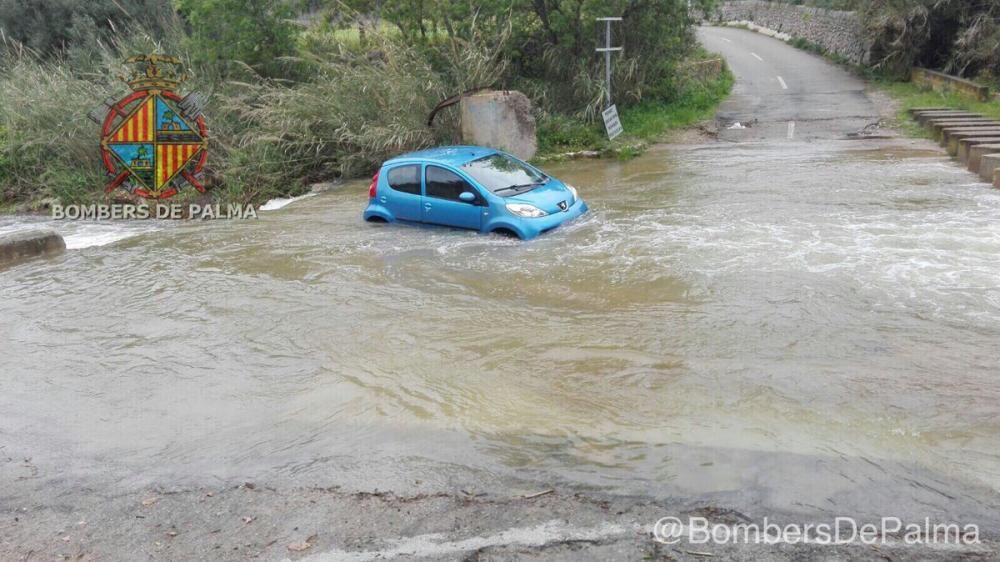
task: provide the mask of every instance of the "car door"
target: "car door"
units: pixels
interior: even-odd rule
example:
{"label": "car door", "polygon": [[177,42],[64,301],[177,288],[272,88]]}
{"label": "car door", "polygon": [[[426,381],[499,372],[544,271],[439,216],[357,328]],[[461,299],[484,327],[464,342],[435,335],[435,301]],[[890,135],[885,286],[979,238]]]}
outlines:
{"label": "car door", "polygon": [[386,195],[387,199],[384,203],[398,220],[421,221],[421,201],[422,197],[421,180],[421,165],[417,164],[397,165],[387,171],[387,179],[388,189]]}
{"label": "car door", "polygon": [[[452,171],[439,166],[427,165],[425,169],[425,191],[422,208],[422,218],[424,222],[478,230],[481,226],[481,220],[485,202],[478,189]],[[459,195],[464,192],[469,192],[476,196],[474,201],[468,202],[460,200]]]}

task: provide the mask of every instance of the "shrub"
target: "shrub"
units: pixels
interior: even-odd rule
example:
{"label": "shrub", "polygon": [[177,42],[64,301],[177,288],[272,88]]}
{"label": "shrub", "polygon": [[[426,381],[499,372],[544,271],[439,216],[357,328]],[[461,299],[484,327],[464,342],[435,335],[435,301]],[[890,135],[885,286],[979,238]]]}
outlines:
{"label": "shrub", "polygon": [[281,0],[178,0],[177,5],[190,30],[190,50],[194,64],[205,64],[216,65],[235,60],[250,66],[265,76],[281,76],[283,59],[294,54],[296,28],[291,22],[292,13],[288,3]]}
{"label": "shrub", "polygon": [[[306,54],[316,72],[309,81],[292,84],[266,79],[231,85],[223,96],[220,110],[222,121],[238,125],[223,134],[234,139],[220,171],[225,182],[238,185],[252,196],[302,191],[308,181],[370,172],[387,158],[401,152],[455,140],[454,115],[439,115],[434,129],[426,127],[427,116],[438,101],[465,88],[472,81],[493,81],[502,70],[504,62],[494,59],[495,45],[457,40],[448,42],[429,56],[427,51],[409,48],[401,38],[379,33],[369,33],[367,51],[349,43],[331,47],[323,54]],[[453,72],[437,72],[429,59],[442,58]]]}
{"label": "shrub", "polygon": [[107,97],[119,97],[128,90],[117,77],[123,73],[122,62],[129,52],[153,52],[158,47],[148,35],[136,33],[110,41],[92,53],[93,65],[81,69],[58,59],[48,59],[20,45],[7,41],[0,45],[0,127],[5,133],[1,149],[3,193],[4,198],[23,199],[57,197],[65,201],[81,201],[92,197],[107,180],[102,171],[98,147],[99,127],[87,117]]}

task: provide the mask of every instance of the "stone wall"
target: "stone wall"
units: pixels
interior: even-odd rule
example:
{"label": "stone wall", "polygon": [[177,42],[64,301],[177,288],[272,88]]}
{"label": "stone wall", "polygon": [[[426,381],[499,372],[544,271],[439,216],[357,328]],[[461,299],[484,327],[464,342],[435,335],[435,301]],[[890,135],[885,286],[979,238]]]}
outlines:
{"label": "stone wall", "polygon": [[911,71],[911,81],[915,84],[928,86],[937,91],[955,92],[983,102],[989,101],[989,88],[969,80],[949,75],[932,70],[916,67]]}
{"label": "stone wall", "polygon": [[827,10],[819,8],[758,0],[738,0],[722,2],[716,12],[709,19],[718,23],[749,22],[794,38],[802,38],[827,50],[839,54],[855,64],[867,64],[869,55],[869,46],[865,37],[863,24],[858,14],[851,12]]}

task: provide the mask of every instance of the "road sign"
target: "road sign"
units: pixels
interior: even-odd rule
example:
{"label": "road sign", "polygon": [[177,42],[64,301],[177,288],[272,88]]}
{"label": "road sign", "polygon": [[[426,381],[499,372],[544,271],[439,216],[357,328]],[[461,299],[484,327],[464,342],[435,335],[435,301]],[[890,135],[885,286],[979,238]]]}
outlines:
{"label": "road sign", "polygon": [[618,136],[624,131],[619,118],[616,105],[613,104],[602,112],[603,119],[605,124],[609,140],[612,140]]}

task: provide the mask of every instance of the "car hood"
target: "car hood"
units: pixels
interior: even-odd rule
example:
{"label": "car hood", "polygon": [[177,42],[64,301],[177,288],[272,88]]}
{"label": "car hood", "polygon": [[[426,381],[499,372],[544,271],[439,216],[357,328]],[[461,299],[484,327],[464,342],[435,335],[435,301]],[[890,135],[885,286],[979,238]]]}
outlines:
{"label": "car hood", "polygon": [[532,205],[550,214],[554,214],[562,211],[559,205],[562,201],[568,206],[572,206],[575,202],[573,195],[565,186],[561,181],[550,178],[546,183],[527,192],[505,198],[505,202],[510,203],[524,203]]}

